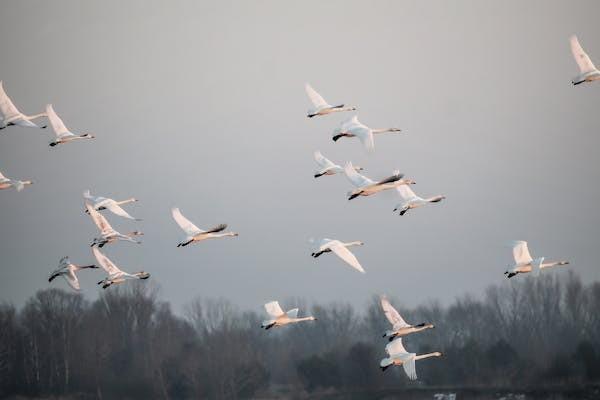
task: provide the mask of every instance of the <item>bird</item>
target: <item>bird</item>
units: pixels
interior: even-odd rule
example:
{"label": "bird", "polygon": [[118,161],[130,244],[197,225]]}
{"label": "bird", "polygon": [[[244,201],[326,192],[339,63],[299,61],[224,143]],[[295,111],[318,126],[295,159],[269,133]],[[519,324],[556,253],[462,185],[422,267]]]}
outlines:
{"label": "bird", "polygon": [[545,258],[543,257],[532,259],[528,249],[528,245],[526,241],[514,241],[512,245],[513,256],[515,264],[508,268],[513,268],[504,272],[508,279],[520,273],[528,273],[533,271],[538,272],[545,268],[556,266],[568,265],[570,261],[544,262]]}
{"label": "bird", "polygon": [[[314,173],[314,178],[318,178],[324,175],[333,175],[343,173],[344,169],[340,166],[334,163],[322,155],[320,151],[315,151],[314,154],[315,161],[318,163],[321,168]],[[355,171],[361,171],[364,169],[358,166],[354,166]]]}
{"label": "bird", "polygon": [[272,301],[264,305],[266,311],[272,318],[268,320],[264,320],[261,325],[261,327],[267,330],[273,327],[281,327],[286,325],[300,322],[305,321],[315,321],[318,319],[312,316],[299,318],[297,317],[299,309],[297,308],[292,309],[286,312],[282,310],[278,302],[279,301]]}
{"label": "bird", "polygon": [[319,243],[317,250],[310,255],[314,258],[318,258],[321,254],[331,252],[335,254],[345,262],[360,272],[365,274],[365,271],[353,253],[348,250],[348,247],[355,246],[364,245],[364,243],[360,241],[355,241],[346,243],[333,239],[324,238]]}
{"label": "bird", "polygon": [[370,151],[374,150],[374,134],[379,134],[389,132],[401,132],[401,129],[397,128],[390,128],[372,129],[363,124],[358,120],[357,116],[354,116],[342,122],[339,127],[334,130],[332,136],[332,140],[335,142],[343,137],[358,137],[365,148]]}
{"label": "bird", "polygon": [[58,268],[50,274],[48,281],[51,282],[58,276],[62,276],[69,285],[75,290],[80,290],[80,287],[76,272],[83,269],[96,269],[99,267],[95,265],[76,265],[70,262],[68,255],[60,259]]}
{"label": "bird", "polygon": [[227,228],[227,224],[220,224],[206,231],[202,230],[196,226],[190,221],[184,217],[178,208],[172,208],[172,215],[175,221],[186,234],[187,235],[184,241],[180,242],[176,247],[182,247],[194,242],[197,242],[213,238],[228,237],[237,237],[239,233],[231,232],[218,233]]}
{"label": "bird", "polygon": [[136,279],[144,280],[149,278],[150,276],[149,272],[142,271],[131,274],[121,270],[109,259],[96,248],[94,247],[92,251],[96,259],[100,265],[106,272],[108,276],[96,284],[102,285],[103,290],[114,284],[121,284],[127,280]]}
{"label": "bird", "polygon": [[357,107],[351,106],[346,107],[344,104],[333,106],[329,104],[324,100],[322,96],[317,93],[310,85],[311,84],[305,83],[305,89],[307,94],[314,107],[308,110],[308,118],[330,114],[335,112],[348,111],[355,111]]}
{"label": "bird", "polygon": [[403,179],[404,175],[399,173],[399,171],[394,171],[394,175],[393,175],[378,182],[375,182],[368,178],[358,173],[353,166],[351,162],[348,162],[345,166],[344,171],[347,178],[357,189],[354,190],[347,193],[349,201],[359,196],[369,196],[384,190],[390,189],[402,185],[415,184],[414,180],[407,179]]}
{"label": "bird", "polygon": [[18,180],[14,180],[7,178],[0,172],[0,190],[8,189],[10,188],[14,188],[18,192],[22,191],[27,185],[31,185],[34,183],[30,180],[22,181]]}
{"label": "bird", "polygon": [[[119,206],[133,202],[137,202],[139,200],[135,198],[131,198],[124,200],[120,201],[116,201],[112,199],[99,196],[92,196],[89,190],[86,190],[83,194],[84,198],[89,201],[94,209],[98,211],[106,210],[107,209],[116,215],[121,216],[125,218],[137,221],[141,221],[141,219],[134,218],[129,214],[122,208]],[[84,212],[89,213],[87,209]]]}
{"label": "bird", "polygon": [[580,44],[576,35],[572,35],[570,39],[570,44],[572,53],[575,60],[580,70],[580,74],[572,79],[572,84],[575,85],[582,84],[580,83],[594,81],[600,79],[600,71],[598,71],[587,54],[583,49]]}
{"label": "bird", "polygon": [[396,186],[396,189],[402,201],[403,202],[399,204],[394,208],[393,212],[399,211],[399,215],[403,216],[408,210],[420,207],[430,203],[436,203],[441,201],[447,198],[443,195],[438,195],[430,197],[425,199],[418,196],[414,193],[410,186],[406,185]]}
{"label": "bird", "polygon": [[431,357],[438,357],[442,356],[442,352],[435,352],[419,355],[415,353],[410,353],[404,348],[401,338],[398,338],[387,344],[385,349],[389,357],[385,358],[380,361],[380,367],[383,372],[391,365],[402,365],[406,374],[410,380],[417,380],[415,361]]}
{"label": "bird", "polygon": [[132,242],[138,244],[142,243],[136,240],[132,237],[144,235],[139,231],[134,231],[127,234],[122,234],[113,229],[104,216],[94,209],[90,203],[86,201],[85,206],[88,213],[100,231],[100,237],[94,238],[91,247],[97,246],[101,248],[106,244],[120,240]]}
{"label": "bird", "polygon": [[46,113],[41,113],[29,116],[22,113],[18,110],[6,93],[3,87],[3,82],[0,80],[0,129],[3,129],[9,126],[16,126],[32,128],[38,128],[42,129],[46,128],[46,125],[40,126],[31,121],[42,117],[46,117]]}
{"label": "bird", "polygon": [[388,337],[390,342],[396,338],[428,329],[434,328],[434,325],[430,323],[422,323],[415,325],[408,325],[405,321],[394,307],[390,303],[388,299],[383,295],[380,300],[382,308],[386,317],[392,325],[392,330],[388,330],[383,334],[383,338]]}
{"label": "bird", "polygon": [[51,126],[57,138],[49,144],[52,148],[57,145],[66,143],[71,142],[75,140],[82,139],[92,139],[96,137],[91,134],[87,133],[83,134],[74,134],[68,130],[63,122],[60,118],[55,112],[52,105],[48,104],[46,107],[46,112]]}

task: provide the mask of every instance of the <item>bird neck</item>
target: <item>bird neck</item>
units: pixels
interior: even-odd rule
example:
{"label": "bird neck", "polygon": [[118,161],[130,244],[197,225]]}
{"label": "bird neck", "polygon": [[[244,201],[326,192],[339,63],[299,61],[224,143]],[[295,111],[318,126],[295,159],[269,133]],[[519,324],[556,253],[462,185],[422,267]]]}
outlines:
{"label": "bird neck", "polygon": [[127,204],[133,202],[135,202],[138,201],[134,198],[128,198],[130,199],[126,199],[122,201],[118,201],[117,204],[120,205]]}
{"label": "bird neck", "polygon": [[381,128],[377,129],[372,129],[372,133],[375,134],[390,132],[400,132],[401,130],[397,128]]}
{"label": "bird neck", "polygon": [[431,352],[433,353],[428,353],[420,355],[415,356],[415,360],[425,359],[426,358],[433,357],[437,357],[441,356],[441,353],[439,352]]}
{"label": "bird neck", "polygon": [[29,120],[40,118],[43,117],[47,117],[47,114],[45,113],[40,113],[34,115],[28,116],[25,117]]}
{"label": "bird neck", "polygon": [[345,246],[348,247],[353,246],[357,246],[362,244],[362,242],[358,241],[352,241],[354,242],[349,242],[345,243]]}
{"label": "bird neck", "polygon": [[295,323],[298,322],[307,321],[311,320],[310,321],[314,320],[314,317],[311,316],[307,317],[297,318],[290,320]]}

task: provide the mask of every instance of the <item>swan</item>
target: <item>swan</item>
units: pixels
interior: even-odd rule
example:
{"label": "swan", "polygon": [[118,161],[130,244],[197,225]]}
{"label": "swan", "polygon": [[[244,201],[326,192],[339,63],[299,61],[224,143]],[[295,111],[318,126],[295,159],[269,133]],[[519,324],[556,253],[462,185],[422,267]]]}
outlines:
{"label": "swan", "polygon": [[[324,175],[333,175],[343,173],[344,169],[340,166],[334,163],[322,155],[320,151],[314,151],[314,158],[321,168],[313,174],[315,179]],[[363,171],[363,167],[356,166],[353,168],[357,171]]]}
{"label": "swan", "polygon": [[227,228],[227,224],[220,224],[206,231],[200,229],[181,214],[179,208],[172,208],[172,215],[175,221],[186,234],[187,236],[184,241],[180,242],[176,247],[182,247],[194,242],[197,242],[213,238],[228,237],[237,237],[239,233],[232,232],[218,233]]}
{"label": "swan", "polygon": [[382,359],[380,365],[381,370],[384,371],[391,365],[402,365],[406,374],[410,380],[417,380],[415,361],[431,357],[438,357],[442,356],[442,352],[435,352],[419,355],[407,352],[402,343],[402,338],[398,338],[387,344],[385,349],[389,357]]}
{"label": "swan", "polygon": [[3,82],[0,80],[0,129],[3,129],[9,126],[15,126],[44,129],[47,125],[39,126],[32,122],[32,120],[46,116],[45,112],[29,116],[22,113],[18,110],[6,93],[3,87]]}
{"label": "swan", "polygon": [[347,178],[357,189],[348,192],[348,200],[351,200],[359,196],[369,196],[384,190],[390,189],[402,185],[414,184],[417,183],[409,179],[403,179],[404,175],[399,173],[399,171],[394,171],[394,175],[391,176],[378,182],[375,182],[368,178],[358,173],[353,166],[351,162],[348,162],[345,166],[344,171]]}
{"label": "swan", "polygon": [[151,276],[148,272],[142,271],[131,274],[121,270],[109,259],[96,248],[91,248],[96,259],[100,265],[107,273],[108,277],[98,282],[98,285],[102,285],[103,290],[114,284],[120,284],[131,279],[139,279],[143,280],[147,279]]}
{"label": "swan", "polygon": [[403,185],[396,187],[396,189],[402,201],[403,202],[395,206],[393,212],[400,210],[399,215],[401,216],[405,214],[408,210],[420,207],[430,203],[436,203],[441,201],[447,198],[443,195],[438,195],[427,198],[422,198],[416,195],[411,188],[407,185]]}
{"label": "swan", "polygon": [[23,181],[18,180],[14,180],[7,178],[0,172],[0,190],[8,189],[10,188],[14,188],[18,192],[22,191],[27,185],[31,185],[34,183],[33,182],[29,180]]}
{"label": "swan", "polygon": [[[134,218],[129,214],[122,208],[119,206],[130,203],[139,201],[135,198],[131,198],[124,200],[120,201],[116,201],[112,199],[99,196],[92,196],[89,190],[86,190],[83,194],[84,198],[90,202],[95,210],[100,211],[108,209],[108,210],[117,215],[126,218],[137,221],[141,221],[141,219]],[[88,213],[87,208],[84,212]]]}
{"label": "swan", "polygon": [[67,255],[59,261],[59,267],[54,271],[50,274],[48,281],[51,282],[58,276],[62,276],[71,287],[75,290],[80,290],[80,287],[76,272],[82,269],[95,268],[99,267],[95,265],[86,265],[82,266],[71,263]]}
{"label": "swan", "polygon": [[579,42],[577,36],[573,35],[570,39],[570,44],[572,53],[575,60],[580,70],[580,74],[576,77],[572,79],[572,84],[576,85],[580,84],[584,82],[589,82],[600,79],[600,71],[598,71],[585,51],[584,51]]}
{"label": "swan", "polygon": [[374,134],[379,134],[389,132],[401,132],[401,129],[395,128],[390,128],[372,129],[363,124],[358,120],[357,116],[354,116],[342,122],[339,127],[334,130],[332,136],[332,140],[335,142],[342,137],[358,137],[365,148],[371,152],[374,148]]}
{"label": "swan", "polygon": [[261,328],[267,330],[273,327],[280,327],[286,325],[300,322],[305,321],[314,321],[318,320],[315,317],[311,316],[300,318],[297,317],[299,309],[297,308],[292,309],[284,313],[277,301],[272,301],[264,305],[265,309],[272,319],[262,321]]}
{"label": "swan", "polygon": [[526,241],[515,241],[513,244],[513,255],[515,263],[510,270],[504,272],[508,279],[520,273],[528,273],[533,271],[538,272],[545,268],[556,266],[568,265],[569,261],[544,262],[544,257],[537,258],[534,260],[531,256],[528,249],[528,245]]}
{"label": "swan", "polygon": [[132,242],[138,244],[142,243],[136,240],[132,237],[144,235],[139,231],[134,231],[127,234],[122,234],[113,229],[104,216],[94,209],[90,203],[86,201],[85,206],[88,213],[100,231],[100,237],[94,238],[91,247],[97,246],[101,248],[106,244],[120,240]]}
{"label": "swan", "polygon": [[96,137],[91,134],[87,133],[83,134],[74,134],[68,130],[63,122],[60,118],[55,112],[51,104],[46,105],[46,113],[50,122],[50,124],[56,136],[56,140],[52,141],[49,145],[53,147],[59,144],[67,143],[75,140],[82,139],[92,139]]}
{"label": "swan", "polygon": [[339,257],[349,265],[362,273],[365,273],[365,271],[353,253],[348,250],[348,247],[355,246],[364,245],[364,243],[360,241],[355,241],[345,243],[338,240],[324,238],[320,242],[316,251],[311,254],[312,257],[317,258],[323,253],[332,252]]}
{"label": "swan", "polygon": [[388,299],[384,296],[381,297],[381,305],[385,315],[392,325],[392,330],[387,330],[382,337],[388,337],[390,342],[395,338],[424,330],[434,328],[434,325],[429,323],[422,323],[415,325],[411,325],[407,324],[394,307],[390,303]]}
{"label": "swan", "polygon": [[343,104],[335,106],[330,105],[324,100],[322,96],[317,93],[310,85],[311,84],[305,83],[305,89],[307,94],[314,107],[308,110],[308,119],[320,115],[326,115],[335,112],[348,111],[352,111],[356,110],[356,107],[352,106],[347,107]]}

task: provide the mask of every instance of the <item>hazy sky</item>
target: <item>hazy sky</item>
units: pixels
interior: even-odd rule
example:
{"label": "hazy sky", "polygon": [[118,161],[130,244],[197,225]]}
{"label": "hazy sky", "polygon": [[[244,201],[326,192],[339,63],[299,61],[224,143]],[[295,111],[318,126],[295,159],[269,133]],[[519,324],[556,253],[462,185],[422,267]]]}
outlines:
{"label": "hazy sky", "polygon": [[[508,241],[528,239],[533,256],[569,260],[585,281],[599,280],[600,234],[598,149],[600,144],[600,83],[573,87],[569,80],[579,72],[569,50],[568,37],[575,32],[592,59],[600,63],[600,2],[534,1],[319,1],[307,2],[257,1],[127,1],[4,1],[0,7],[0,78],[15,104],[25,113],[38,113],[49,102],[73,131],[93,132],[96,140],[49,148],[51,132],[13,128],[0,131],[0,169],[6,176],[36,181],[23,192],[0,191],[0,299],[20,305],[39,288],[68,286],[60,279],[48,285],[47,276],[65,254],[78,264],[93,261],[89,245],[98,230],[83,212],[82,191],[119,199],[135,196],[142,201],[125,208],[144,221],[137,223],[107,214],[115,229],[125,232],[140,228],[145,234],[142,246],[123,242],[104,247],[106,255],[126,271],[147,270],[176,309],[196,296],[223,296],[248,309],[260,310],[264,301],[299,296],[321,302],[347,301],[360,306],[373,294],[388,293],[410,306],[434,298],[448,301],[466,292],[478,294],[491,283],[510,285],[502,273],[512,261]],[[365,175],[381,179],[397,168],[416,181],[415,191],[423,196],[446,194],[446,201],[400,216],[391,212],[398,199],[394,192],[347,202],[345,194],[352,187],[343,175],[314,179],[313,151],[318,149],[335,162],[350,160],[366,168]],[[367,155],[357,140],[331,141],[331,131],[350,113],[307,119],[308,100],[302,87],[308,81],[329,101],[357,105],[359,120],[373,127],[400,126],[406,134],[377,136],[374,155]],[[241,236],[177,248],[184,235],[169,214],[174,205],[201,228],[224,222]],[[354,251],[368,273],[361,275],[330,254],[313,261],[308,238],[324,236],[367,243]],[[102,272],[80,273],[82,294],[95,298]]]}

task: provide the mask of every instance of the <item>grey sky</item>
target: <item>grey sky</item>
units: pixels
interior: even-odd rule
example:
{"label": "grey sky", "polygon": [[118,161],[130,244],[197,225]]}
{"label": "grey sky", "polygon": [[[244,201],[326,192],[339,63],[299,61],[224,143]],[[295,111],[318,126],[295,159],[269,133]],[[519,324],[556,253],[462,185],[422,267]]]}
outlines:
{"label": "grey sky", "polygon": [[[48,287],[47,276],[64,254],[83,264],[93,260],[89,245],[97,231],[83,211],[82,190],[119,199],[134,196],[142,200],[126,209],[145,221],[136,223],[107,214],[117,231],[144,230],[143,244],[118,243],[104,248],[107,255],[125,270],[145,269],[160,286],[162,296],[178,307],[198,295],[227,297],[243,307],[258,310],[265,301],[300,296],[322,302],[338,300],[361,305],[374,293],[389,293],[411,305],[433,298],[449,300],[467,291],[478,295],[489,283],[511,284],[501,275],[511,260],[508,242],[514,239],[528,240],[533,255],[569,260],[585,280],[599,280],[600,197],[598,160],[600,83],[571,87],[570,80],[578,71],[569,51],[568,37],[575,32],[593,60],[600,63],[600,2],[516,1],[462,1],[294,2],[6,1],[0,8],[0,77],[15,104],[25,113],[41,112],[48,101],[72,130],[95,133],[96,140],[49,148],[50,132],[12,128],[0,132],[0,170],[10,177],[36,181],[22,193],[0,192],[0,299],[20,304],[38,289]],[[338,164],[348,160],[365,167],[367,177],[386,177],[396,167],[416,181],[415,192],[422,195],[447,194],[445,202],[398,217],[391,212],[398,199],[393,192],[348,202],[344,196],[350,185],[343,176],[315,178],[312,152],[317,149]],[[357,140],[331,141],[331,130],[348,114],[306,119],[309,102],[302,87],[308,81],[329,101],[357,105],[359,120],[373,127],[399,126],[406,134],[377,136],[375,154],[368,157]],[[175,248],[183,234],[170,217],[170,208],[177,205],[196,225],[208,227],[225,221],[240,237]],[[361,275],[330,255],[312,260],[308,238],[324,236],[367,243],[354,251],[368,273]],[[80,273],[83,294],[94,299],[101,272]]]}

